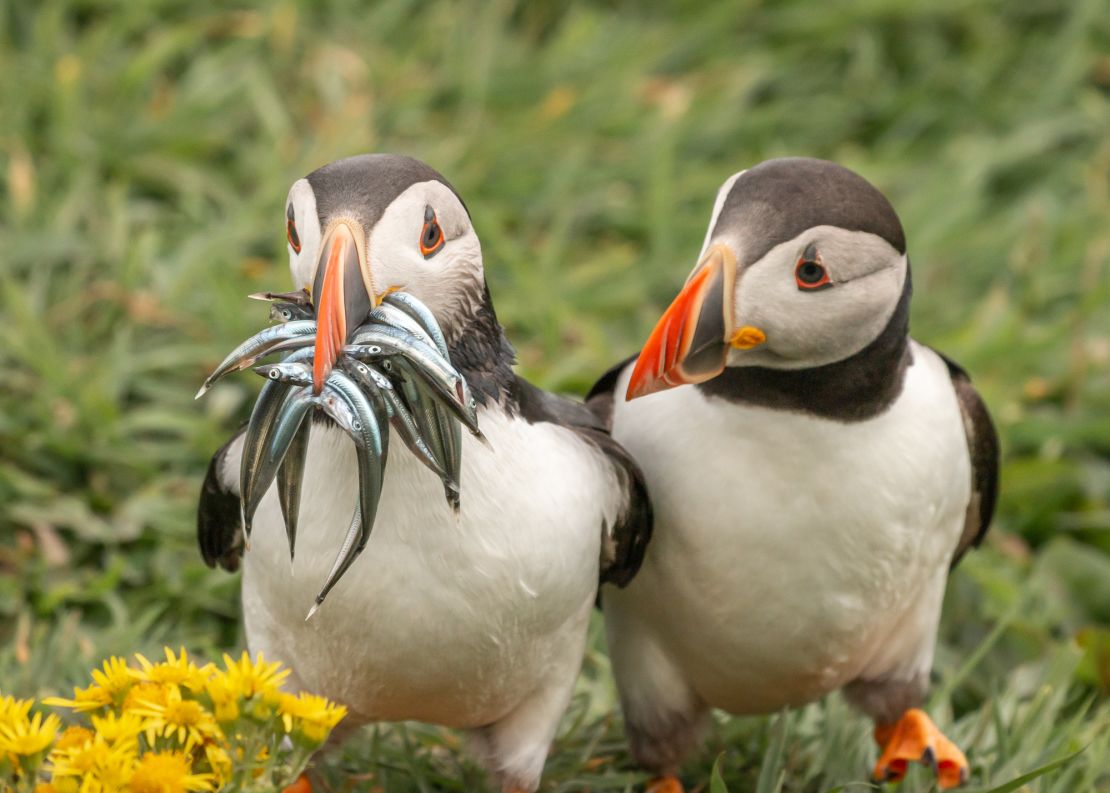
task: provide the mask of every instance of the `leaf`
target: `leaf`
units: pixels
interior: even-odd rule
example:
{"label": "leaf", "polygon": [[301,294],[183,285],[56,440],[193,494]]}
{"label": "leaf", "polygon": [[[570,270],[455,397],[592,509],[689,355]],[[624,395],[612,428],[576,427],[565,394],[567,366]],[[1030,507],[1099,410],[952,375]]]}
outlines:
{"label": "leaf", "polygon": [[1085,746],[1076,752],[1051,762],[999,786],[993,788],[967,791],[965,793],[1012,793],[1031,781],[1065,765],[1083,753],[1087,747]]}
{"label": "leaf", "polygon": [[771,740],[764,757],[755,793],[780,793],[785,777],[785,770],[783,766],[783,754],[787,732],[788,716],[788,711],[784,709],[776,718],[771,727]]}
{"label": "leaf", "polygon": [[709,793],[729,793],[728,788],[721,774],[721,763],[726,753],[722,752],[717,757],[713,765],[710,778],[709,789]]}

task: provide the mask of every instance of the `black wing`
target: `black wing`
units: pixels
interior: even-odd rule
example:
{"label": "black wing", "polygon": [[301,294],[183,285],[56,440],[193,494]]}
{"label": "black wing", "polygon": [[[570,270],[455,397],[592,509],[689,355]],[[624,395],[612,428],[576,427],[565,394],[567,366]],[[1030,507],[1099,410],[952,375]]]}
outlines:
{"label": "black wing", "polygon": [[950,566],[955,566],[967,551],[980,545],[988,530],[997,504],[999,472],[999,442],[996,430],[985,404],[971,383],[969,374],[950,358],[938,352],[947,365],[962,414],[972,469],[972,491],[963,532]]}
{"label": "black wing", "polygon": [[197,519],[197,537],[202,556],[209,568],[219,566],[229,571],[236,571],[239,566],[243,548],[243,538],[240,496],[229,488],[221,474],[225,471],[230,447],[245,431],[245,425],[212,456],[201,491]]}
{"label": "black wing", "polygon": [[639,569],[652,531],[652,509],[645,482],[639,467],[623,447],[610,436],[607,423],[587,405],[546,392],[517,377],[514,387],[516,405],[522,417],[530,422],[545,421],[567,426],[600,450],[610,463],[617,477],[623,499],[621,508],[612,526],[603,520],[600,567],[600,583],[611,583],[623,588],[631,581]]}

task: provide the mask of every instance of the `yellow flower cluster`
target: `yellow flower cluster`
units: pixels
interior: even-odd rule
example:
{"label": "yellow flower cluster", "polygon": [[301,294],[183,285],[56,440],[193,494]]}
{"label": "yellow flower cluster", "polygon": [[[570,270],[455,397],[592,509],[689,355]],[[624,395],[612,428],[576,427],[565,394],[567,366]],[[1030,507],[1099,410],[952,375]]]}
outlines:
{"label": "yellow flower cluster", "polygon": [[33,712],[33,701],[0,696],[0,793],[188,793],[192,791],[256,791],[280,789],[294,780],[346,713],[346,708],[306,692],[295,695],[280,690],[290,672],[260,656],[252,660],[245,651],[238,660],[225,655],[223,668],[210,664],[199,666],[182,650],[176,654],[166,647],[164,661],[154,662],[136,654],[134,666],[121,658],[111,658],[92,672],[92,685],[74,689],[73,698],[48,698],[43,703],[72,710],[81,722],[62,730],[58,716]]}

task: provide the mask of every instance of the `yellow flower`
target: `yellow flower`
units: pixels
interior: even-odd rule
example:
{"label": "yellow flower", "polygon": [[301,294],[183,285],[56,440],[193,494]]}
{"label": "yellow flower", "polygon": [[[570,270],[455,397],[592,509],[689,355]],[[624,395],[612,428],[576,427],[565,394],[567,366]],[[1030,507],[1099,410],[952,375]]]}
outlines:
{"label": "yellow flower", "polygon": [[205,757],[218,783],[224,782],[231,778],[232,772],[232,764],[231,757],[223,746],[212,742],[206,742],[204,746]]}
{"label": "yellow flower", "polygon": [[287,733],[293,732],[295,728],[311,741],[321,744],[331,731],[347,714],[347,708],[322,697],[303,692],[297,695],[282,694],[279,703],[279,710]]}
{"label": "yellow flower", "polygon": [[236,720],[240,717],[239,700],[236,692],[232,690],[226,677],[222,673],[208,680],[206,687],[206,692],[212,703],[212,710],[218,723],[227,724]]}
{"label": "yellow flower", "polygon": [[217,670],[215,674],[225,679],[231,691],[244,698],[248,698],[257,695],[274,695],[291,672],[287,669],[281,669],[280,662],[267,663],[262,653],[259,653],[256,661],[252,662],[248,653],[244,651],[238,661],[233,660],[227,653],[223,655],[226,671]]}
{"label": "yellow flower", "polygon": [[4,696],[0,698],[0,724],[10,723],[28,718],[31,707],[33,703],[32,700],[21,700],[8,696]]}
{"label": "yellow flower", "polygon": [[131,778],[136,760],[137,746],[124,744],[110,745],[101,735],[95,735],[92,740],[81,745],[54,750],[50,756],[53,783],[60,788],[65,780],[72,777],[80,780],[82,793],[107,793],[122,790]]}
{"label": "yellow flower", "polygon": [[82,746],[86,743],[94,739],[94,733],[90,730],[84,727],[78,726],[70,726],[64,730],[62,734],[58,739],[55,745],[55,750],[63,750]]}
{"label": "yellow flower", "polygon": [[126,712],[142,705],[149,705],[150,703],[165,704],[168,688],[175,687],[171,684],[165,684],[150,682],[139,682],[129,690],[123,701],[122,708]]}
{"label": "yellow flower", "polygon": [[44,704],[52,706],[69,708],[81,712],[98,710],[112,704],[112,696],[108,691],[98,686],[94,685],[84,689],[74,687],[74,695],[72,700],[59,697],[50,697],[43,700]]}
{"label": "yellow flower", "polygon": [[133,793],[186,793],[190,791],[209,791],[214,789],[213,785],[214,777],[210,774],[193,774],[190,764],[184,755],[178,752],[155,752],[144,755],[130,781],[129,790]]}
{"label": "yellow flower", "polygon": [[0,751],[27,757],[36,755],[46,750],[53,742],[61,725],[58,717],[52,714],[44,719],[41,713],[37,713],[30,719],[25,717],[18,720],[13,720],[6,724],[0,724]]}
{"label": "yellow flower", "polygon": [[142,668],[136,673],[139,679],[147,682],[180,685],[194,691],[202,690],[210,673],[211,666],[198,667],[190,660],[184,648],[176,656],[168,646],[165,650],[166,662],[152,663],[139,653],[135,656]]}
{"label": "yellow flower", "polygon": [[98,710],[113,703],[117,697],[122,698],[136,680],[135,671],[129,668],[124,658],[112,657],[103,662],[103,668],[92,670],[93,685],[85,689],[74,687],[74,698],[70,700],[58,697],[43,699],[44,704],[69,708],[81,712]]}
{"label": "yellow flower", "polygon": [[144,726],[142,718],[133,712],[126,712],[122,714],[110,713],[103,717],[92,716],[91,721],[96,734],[110,745],[136,753],[138,752],[138,737]]}
{"label": "yellow flower", "polygon": [[143,719],[142,728],[146,735],[148,745],[154,745],[157,736],[173,738],[188,751],[207,740],[215,740],[223,736],[212,715],[199,703],[190,699],[183,699],[179,689],[175,686],[167,689],[164,703],[140,703],[128,712]]}

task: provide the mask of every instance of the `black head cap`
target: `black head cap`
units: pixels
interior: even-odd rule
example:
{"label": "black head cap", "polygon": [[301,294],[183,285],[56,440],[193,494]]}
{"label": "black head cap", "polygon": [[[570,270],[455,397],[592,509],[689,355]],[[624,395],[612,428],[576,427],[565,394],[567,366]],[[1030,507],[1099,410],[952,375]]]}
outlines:
{"label": "black head cap", "polygon": [[441,174],[423,162],[408,156],[392,154],[366,154],[338,160],[313,171],[306,177],[315,195],[317,212],[322,227],[326,227],[330,218],[339,213],[347,214],[362,222],[364,228],[372,228],[395,199],[413,184],[429,181],[439,181],[450,189],[462,201],[453,187]]}
{"label": "black head cap", "polygon": [[887,199],[863,177],[833,162],[808,158],[783,158],[766,161],[742,173],[730,189],[712,232],[714,236],[728,229],[735,229],[743,242],[741,266],[747,266],[762,258],[771,248],[795,237],[813,226],[827,225],[855,231],[869,232],[883,238],[902,254],[907,250],[901,221]]}

